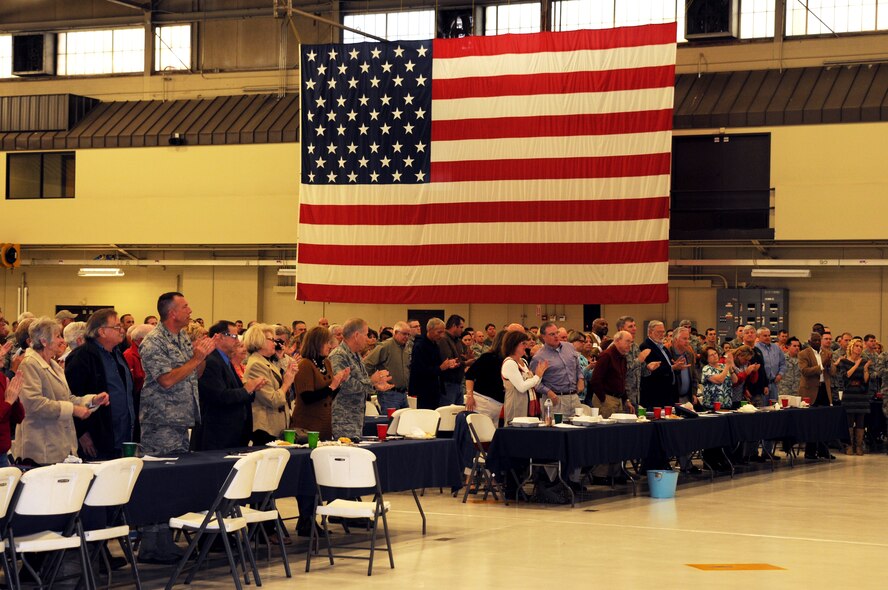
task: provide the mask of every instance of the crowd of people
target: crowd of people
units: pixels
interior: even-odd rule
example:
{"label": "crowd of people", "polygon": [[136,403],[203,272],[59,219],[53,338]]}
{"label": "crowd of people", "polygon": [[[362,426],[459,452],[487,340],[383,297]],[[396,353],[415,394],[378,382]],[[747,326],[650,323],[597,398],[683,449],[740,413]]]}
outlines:
{"label": "crowd of people", "polygon": [[[408,395],[415,396],[419,409],[458,404],[507,424],[517,417],[539,415],[544,406],[568,416],[583,405],[598,408],[601,416],[688,403],[697,409],[772,405],[780,395],[800,395],[815,405],[843,404],[849,417],[850,454],[863,454],[865,417],[884,383],[888,388],[888,357],[873,334],[858,338],[847,332],[834,339],[830,328],[816,323],[804,344],[781,329],[774,340],[768,327],[738,326],[734,339],[721,343],[712,327],[700,336],[688,320],[669,330],[662,321],[648,321],[646,337],[641,338],[635,318],[619,317],[612,337],[606,319],[596,319],[589,332],[570,330],[551,321],[535,326],[489,324],[473,330],[459,314],[422,323],[411,318],[374,330],[358,317],[333,325],[324,317],[311,327],[299,319],[287,325],[221,320],[207,327],[195,319],[183,293],[169,292],[158,297],[157,314],[136,325],[132,315],[101,308],[83,322],[66,310],[51,318],[22,314],[10,335],[6,321],[0,319],[0,361],[5,369],[0,381],[0,464],[8,464],[10,452],[20,465],[43,465],[79,458],[97,461],[121,456],[124,442],[138,441],[146,454],[156,455],[264,444],[280,437],[284,429],[319,432],[322,439],[360,438],[367,401],[375,401],[383,412],[408,406]],[[162,561],[172,549],[161,540],[146,545]],[[805,455],[813,458],[826,451],[808,447]],[[685,460],[681,467],[695,469]]]}

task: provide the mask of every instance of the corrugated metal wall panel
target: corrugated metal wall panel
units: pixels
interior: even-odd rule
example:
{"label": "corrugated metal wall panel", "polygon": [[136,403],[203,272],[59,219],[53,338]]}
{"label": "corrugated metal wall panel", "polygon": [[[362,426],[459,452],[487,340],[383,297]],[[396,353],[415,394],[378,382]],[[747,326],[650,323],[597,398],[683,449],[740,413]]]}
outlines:
{"label": "corrugated metal wall panel", "polygon": [[762,87],[767,75],[767,70],[751,71],[744,82],[737,98],[728,114],[728,126],[733,127],[744,127],[748,125],[748,113],[750,108]]}
{"label": "corrugated metal wall panel", "polygon": [[68,130],[79,122],[99,101],[91,98],[68,94],[55,94],[51,95],[33,95],[0,97],[0,132],[38,132]]}
{"label": "corrugated metal wall panel", "polygon": [[[821,107],[822,113],[820,122],[825,123],[854,122],[860,119],[859,104],[863,94],[853,98],[850,93],[854,88],[866,88],[870,85],[874,72],[873,68],[857,67],[844,67],[837,70],[835,81]],[[844,119],[846,108],[850,119]]]}
{"label": "corrugated metal wall panel", "polygon": [[810,94],[802,110],[802,123],[807,124],[817,124],[822,122],[823,118],[822,109],[838,77],[838,70],[832,69],[817,69],[818,76],[815,83],[811,89]]}
{"label": "corrugated metal wall panel", "polygon": [[257,132],[265,135],[268,142],[273,143],[283,142],[283,129],[293,123],[298,133],[299,107],[299,102],[297,97],[293,97],[289,99],[281,102],[285,104],[283,109],[277,108],[268,119],[257,128]]}

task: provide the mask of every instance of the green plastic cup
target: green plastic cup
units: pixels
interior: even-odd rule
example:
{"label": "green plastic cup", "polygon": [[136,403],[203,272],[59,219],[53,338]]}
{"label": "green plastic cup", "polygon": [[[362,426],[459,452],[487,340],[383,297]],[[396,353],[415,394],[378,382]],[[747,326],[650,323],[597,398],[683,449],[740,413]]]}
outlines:
{"label": "green plastic cup", "polygon": [[138,443],[132,442],[123,442],[122,445],[122,451],[123,457],[135,457],[137,453]]}
{"label": "green plastic cup", "polygon": [[296,430],[283,430],[283,438],[285,442],[293,444],[296,440]]}
{"label": "green plastic cup", "polygon": [[317,447],[319,440],[319,431],[309,431],[307,434],[309,448],[313,449]]}
{"label": "green plastic cup", "polygon": [[639,406],[637,410],[637,413],[638,417],[646,417],[646,410],[643,406]]}
{"label": "green plastic cup", "polygon": [[741,407],[744,406],[748,405],[749,402],[745,400],[744,400],[740,402]]}
{"label": "green plastic cup", "polygon": [[563,421],[563,413],[554,413],[554,423],[557,424],[561,424]]}

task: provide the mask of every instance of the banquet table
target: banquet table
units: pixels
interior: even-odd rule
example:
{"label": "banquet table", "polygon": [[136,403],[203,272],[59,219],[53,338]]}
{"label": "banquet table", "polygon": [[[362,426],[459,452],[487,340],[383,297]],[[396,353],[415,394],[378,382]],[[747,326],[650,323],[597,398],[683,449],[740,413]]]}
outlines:
{"label": "banquet table", "polygon": [[[258,449],[253,448],[222,451],[207,451],[178,455],[176,461],[162,462],[147,461],[135,486],[128,510],[130,524],[137,525],[166,522],[170,517],[191,511],[206,510],[217,494],[236,459],[226,459],[225,455]],[[376,455],[381,488],[384,492],[412,491],[422,518],[424,534],[426,521],[415,490],[427,487],[452,487],[461,485],[462,479],[457,452],[451,440],[395,440],[371,444],[365,447]],[[278,497],[302,495],[315,496],[316,487],[309,449],[293,448],[278,490]]]}
{"label": "banquet table", "polygon": [[824,442],[847,439],[845,412],[840,406],[757,412],[749,414],[735,412],[706,415],[695,418],[678,420],[657,420],[645,423],[599,425],[581,428],[551,427],[504,427],[497,430],[489,449],[489,463],[492,469],[501,470],[511,468],[519,461],[560,461],[563,471],[600,464],[642,459],[658,461],[662,457],[675,457],[699,450],[733,446],[742,442],[766,440],[789,440],[793,442]]}

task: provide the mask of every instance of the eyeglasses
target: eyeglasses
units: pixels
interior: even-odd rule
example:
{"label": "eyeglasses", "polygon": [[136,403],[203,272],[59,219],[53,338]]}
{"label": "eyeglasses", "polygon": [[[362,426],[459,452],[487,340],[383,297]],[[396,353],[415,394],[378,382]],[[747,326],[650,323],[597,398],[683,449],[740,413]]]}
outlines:
{"label": "eyeglasses", "polygon": [[238,335],[237,334],[227,333],[220,333],[222,336],[234,339],[238,339]]}
{"label": "eyeglasses", "polygon": [[118,325],[112,326],[102,326],[102,328],[110,329],[118,331],[122,331],[122,327],[119,323]]}

